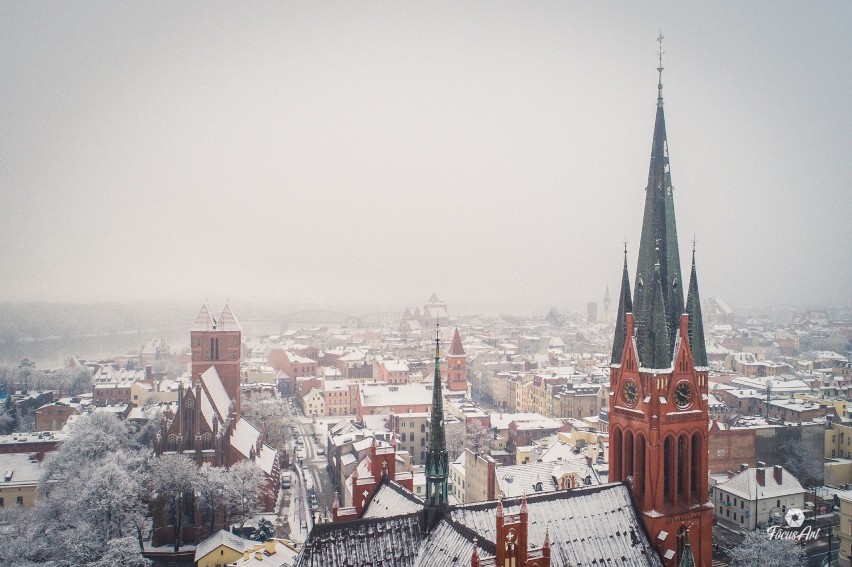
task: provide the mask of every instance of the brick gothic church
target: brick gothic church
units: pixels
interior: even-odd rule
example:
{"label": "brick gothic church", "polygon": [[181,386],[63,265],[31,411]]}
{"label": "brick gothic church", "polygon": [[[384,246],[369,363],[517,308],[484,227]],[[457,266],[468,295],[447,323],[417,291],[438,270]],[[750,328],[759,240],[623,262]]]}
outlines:
{"label": "brick gothic church", "polygon": [[[708,500],[707,473],[707,364],[694,259],[688,293],[684,304],[664,118],[660,65],[656,119],[635,288],[631,293],[625,256],[611,367],[610,456],[610,484],[540,493],[531,485],[523,497],[455,505],[447,499],[447,454],[444,436],[439,352],[437,348],[424,502],[384,473],[357,511],[346,515],[346,521],[314,525],[296,563],[297,567],[460,567],[574,567],[600,565],[687,567],[711,566],[711,538],[712,506]],[[449,370],[454,371],[451,352]]]}
{"label": "brick gothic church", "polygon": [[[241,416],[240,369],[241,355],[241,328],[230,307],[226,305],[218,319],[214,318],[205,304],[190,328],[192,360],[192,388],[179,390],[175,413],[168,412],[162,424],[162,430],[157,437],[156,454],[182,454],[190,458],[199,466],[206,463],[219,467],[229,467],[240,461],[248,460],[260,468],[266,480],[261,492],[260,505],[266,511],[274,511],[279,479],[279,460],[275,449],[267,445],[259,430]],[[196,544],[214,532],[227,526],[227,518],[223,509],[212,510],[193,501],[193,496],[188,494],[185,499],[180,537],[181,543]],[[152,540],[154,547],[175,542],[175,520],[160,505],[154,509]]]}
{"label": "brick gothic church", "polygon": [[667,567],[681,563],[689,539],[699,565],[710,565],[712,560],[712,530],[713,508],[708,498],[708,451],[707,360],[693,247],[691,274],[685,307],[684,302],[670,169],[663,108],[661,66],[656,116],[635,286],[631,297],[626,255],[626,248],[611,364],[610,413],[609,480],[626,482],[651,540]]}

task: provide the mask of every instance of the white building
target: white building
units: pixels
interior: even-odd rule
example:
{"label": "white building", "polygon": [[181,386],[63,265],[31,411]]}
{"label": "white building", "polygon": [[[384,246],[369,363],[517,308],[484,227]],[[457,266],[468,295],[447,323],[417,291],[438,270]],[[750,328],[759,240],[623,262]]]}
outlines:
{"label": "white building", "polygon": [[769,526],[770,514],[776,523],[779,518],[783,518],[787,510],[794,508],[804,509],[805,489],[794,476],[779,465],[771,467],[746,468],[725,482],[710,488],[710,496],[715,508],[717,522],[728,527],[752,530]]}

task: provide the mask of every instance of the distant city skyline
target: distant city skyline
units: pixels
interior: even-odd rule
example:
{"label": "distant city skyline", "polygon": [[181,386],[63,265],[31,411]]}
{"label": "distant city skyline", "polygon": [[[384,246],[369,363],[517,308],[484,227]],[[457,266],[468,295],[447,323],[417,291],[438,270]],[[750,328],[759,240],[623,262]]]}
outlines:
{"label": "distant city skyline", "polygon": [[0,89],[2,183],[0,210],[0,288],[8,301],[179,301],[195,305],[206,297],[239,301],[406,307],[437,293],[456,312],[545,313],[550,306],[577,308],[617,292],[625,238],[631,275],[636,263],[657,91],[657,35],[663,34],[663,87],[682,265],[687,267],[694,234],[703,297],[720,297],[732,304],[849,305],[852,161],[852,110],[849,106],[852,8],[848,3],[660,4],[624,7],[558,3],[254,4],[208,3],[200,7],[159,3],[49,5],[5,2],[0,5],[0,66],[6,79]]}

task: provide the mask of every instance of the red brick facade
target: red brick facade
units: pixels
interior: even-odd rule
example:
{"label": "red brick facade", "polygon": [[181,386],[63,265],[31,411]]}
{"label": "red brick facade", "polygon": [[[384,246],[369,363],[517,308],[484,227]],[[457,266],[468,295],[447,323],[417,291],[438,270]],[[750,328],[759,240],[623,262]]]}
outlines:
{"label": "red brick facade", "polygon": [[[675,353],[671,369],[667,371],[640,369],[633,338],[634,322],[633,314],[628,312],[626,339],[620,364],[613,365],[611,373],[610,452],[610,480],[626,482],[632,493],[648,533],[666,567],[678,566],[687,530],[697,564],[710,566],[712,554],[712,531],[713,509],[708,497],[708,443],[707,370],[696,370],[689,345],[687,314],[681,316],[679,332],[679,348]],[[691,391],[689,404],[676,403],[676,389],[683,392]]]}

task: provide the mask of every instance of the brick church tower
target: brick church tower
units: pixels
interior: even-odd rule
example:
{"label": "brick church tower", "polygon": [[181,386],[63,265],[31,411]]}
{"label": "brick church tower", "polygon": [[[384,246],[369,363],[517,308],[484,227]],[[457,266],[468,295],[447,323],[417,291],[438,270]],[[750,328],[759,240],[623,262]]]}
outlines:
{"label": "brick church tower", "polygon": [[663,106],[661,73],[663,69],[660,63],[656,117],[635,286],[631,297],[626,255],[626,245],[611,364],[609,475],[610,481],[623,481],[628,485],[650,538],[667,567],[676,566],[693,554],[698,565],[711,566],[713,506],[708,497],[708,449],[707,362],[694,253],[686,306],[684,301]]}
{"label": "brick church tower", "polygon": [[229,306],[225,306],[218,320],[213,318],[206,303],[201,309],[190,329],[192,360],[192,375],[193,385],[200,383],[201,374],[214,365],[229,397],[233,401],[236,418],[240,417],[240,372],[241,350],[241,328]]}
{"label": "brick church tower", "polygon": [[467,357],[463,347],[458,329],[456,328],[447,358],[447,388],[451,391],[467,391]]}

